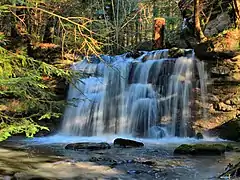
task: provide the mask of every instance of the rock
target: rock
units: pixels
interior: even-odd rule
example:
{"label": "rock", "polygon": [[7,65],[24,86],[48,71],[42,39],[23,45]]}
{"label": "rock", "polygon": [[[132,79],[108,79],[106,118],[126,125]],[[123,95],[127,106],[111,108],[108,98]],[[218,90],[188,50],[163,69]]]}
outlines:
{"label": "rock", "polygon": [[203,139],[203,137],[202,133],[198,132],[195,136],[196,139]]}
{"label": "rock", "polygon": [[140,142],[128,139],[116,138],[114,141],[114,146],[118,146],[126,148],[127,147],[142,147],[145,145],[141,142]]}
{"label": "rock", "polygon": [[236,97],[234,97],[225,101],[225,104],[232,105],[240,105],[240,97],[238,96]]}
{"label": "rock", "polygon": [[14,174],[13,179],[16,178],[14,179],[21,180],[51,180],[48,178],[43,177],[36,175],[30,174],[26,172],[19,172]]}
{"label": "rock", "polygon": [[226,12],[219,14],[216,18],[210,21],[207,25],[204,32],[205,35],[210,37],[211,36],[215,35],[230,27],[231,23],[231,21],[230,17],[227,12]]}
{"label": "rock", "polygon": [[98,150],[105,149],[109,149],[112,147],[109,144],[104,142],[98,143],[83,142],[81,143],[76,143],[68,144],[65,148],[65,149],[76,150],[86,149],[89,150]]}
{"label": "rock", "polygon": [[149,165],[149,166],[153,166],[157,164],[156,162],[148,160],[149,161],[143,161],[142,164]]}
{"label": "rock", "polygon": [[234,149],[233,144],[232,146],[229,142],[226,146],[226,151],[233,151]]}
{"label": "rock", "polygon": [[231,101],[229,100],[227,100],[226,99],[225,104],[230,105],[231,105]]}
{"label": "rock", "polygon": [[174,154],[187,155],[221,155],[225,153],[226,147],[224,145],[220,144],[198,144],[192,145],[186,144],[182,144],[174,150]]}
{"label": "rock", "polygon": [[149,131],[150,133],[150,137],[155,138],[162,138],[166,136],[167,132],[167,131],[165,127],[157,126],[152,126]]}
{"label": "rock", "polygon": [[0,169],[0,175],[11,176],[12,176],[16,173],[15,172],[10,170]]}
{"label": "rock", "polygon": [[133,52],[129,52],[126,54],[126,58],[130,58],[131,57],[135,59],[139,57],[144,54],[144,52],[138,51],[131,51]]}
{"label": "rock", "polygon": [[212,94],[208,94],[208,101],[212,103],[216,103],[220,102],[219,98],[216,96]]}
{"label": "rock", "polygon": [[[4,175],[3,180],[13,180],[16,179],[11,176],[5,176]],[[0,177],[1,179],[1,175]]]}
{"label": "rock", "polygon": [[185,52],[184,49],[176,48],[175,47],[168,50],[170,51],[167,53],[169,53],[169,57],[173,58],[177,58],[180,57],[185,56]]}
{"label": "rock", "polygon": [[234,119],[232,120],[227,122],[213,129],[209,130],[209,134],[214,136],[218,136],[220,138],[228,140],[236,141],[240,141],[240,119]]}
{"label": "rock", "polygon": [[234,110],[234,108],[233,107],[222,102],[219,103],[215,105],[215,110],[220,111],[229,112]]}
{"label": "rock", "polygon": [[131,175],[135,174],[139,174],[143,171],[137,170],[130,170],[126,172],[129,174],[133,174]]}
{"label": "rock", "polygon": [[228,67],[224,66],[217,66],[219,67],[214,67],[211,69],[212,77],[218,77],[225,76],[229,75],[231,71],[230,70]]}
{"label": "rock", "polygon": [[240,55],[238,55],[234,57],[231,59],[233,62],[238,62],[239,61],[240,63]]}

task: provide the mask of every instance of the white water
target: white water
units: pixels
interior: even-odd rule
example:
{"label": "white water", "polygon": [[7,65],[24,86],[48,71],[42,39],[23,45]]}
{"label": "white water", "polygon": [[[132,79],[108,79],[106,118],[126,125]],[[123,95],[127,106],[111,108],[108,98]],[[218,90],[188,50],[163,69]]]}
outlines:
{"label": "white water", "polygon": [[[93,58],[91,62],[84,60],[73,65],[74,70],[88,75],[88,77],[76,79],[74,84],[70,86],[68,94],[68,101],[75,105],[70,105],[66,108],[61,133],[68,135],[81,136],[101,136],[119,134],[127,136],[151,138],[161,138],[164,136],[173,136],[187,137],[192,135],[191,124],[194,119],[191,109],[195,98],[193,90],[199,88],[201,92],[200,100],[205,101],[204,97],[206,92],[204,65],[200,63],[194,57],[194,53],[188,57],[181,57],[177,59],[168,58],[168,50],[159,50],[146,53],[137,59],[127,58],[123,55],[113,57],[109,56],[102,56],[103,59]],[[199,77],[197,83],[195,77]]]}
{"label": "white water", "polygon": [[144,144],[150,144],[169,145],[173,144],[172,145],[176,144],[176,145],[185,143],[189,144],[211,142],[221,142],[225,141],[219,138],[215,137],[208,138],[210,137],[204,137],[204,139],[198,140],[194,138],[190,138],[172,137],[165,137],[160,139],[140,138],[135,138],[131,136],[121,135],[116,135],[96,136],[89,137],[85,136],[68,136],[60,134],[56,134],[56,135],[45,137],[36,137],[32,139],[26,139],[25,141],[30,144],[37,144],[35,145],[44,144],[66,144],[70,143],[91,142],[106,142],[112,144],[114,140],[115,139],[120,137],[139,141],[144,142]]}

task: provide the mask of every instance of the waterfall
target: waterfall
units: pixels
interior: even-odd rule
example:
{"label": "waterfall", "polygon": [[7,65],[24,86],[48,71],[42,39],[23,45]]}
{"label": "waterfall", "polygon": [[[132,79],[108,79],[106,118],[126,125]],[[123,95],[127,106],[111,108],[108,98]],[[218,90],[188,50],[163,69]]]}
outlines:
{"label": "waterfall", "polygon": [[[116,56],[111,56],[103,55],[99,57],[93,57],[89,60],[85,58],[84,60],[73,65],[72,69],[80,74],[80,77],[76,77],[73,82],[69,87],[68,98],[69,105],[66,107],[62,127],[62,132],[66,134],[81,136],[96,136],[110,134],[114,134],[129,135],[137,137],[144,137],[159,138],[165,136],[179,136],[183,137],[190,136],[192,132],[191,126],[195,118],[193,109],[195,98],[205,101],[204,97],[206,92],[205,81],[206,76],[204,70],[204,65],[195,58],[193,51],[185,50],[186,57],[170,58],[168,50],[159,50],[157,51],[145,52],[139,57],[135,59],[129,57],[125,54]],[[200,95],[196,93],[195,89],[199,89]]]}

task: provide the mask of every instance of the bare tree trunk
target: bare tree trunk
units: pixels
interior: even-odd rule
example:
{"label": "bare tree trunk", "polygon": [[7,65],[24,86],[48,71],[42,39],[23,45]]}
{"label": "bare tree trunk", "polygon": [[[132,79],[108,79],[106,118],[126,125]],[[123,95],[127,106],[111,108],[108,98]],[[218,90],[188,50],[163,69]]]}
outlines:
{"label": "bare tree trunk", "polygon": [[201,0],[194,0],[194,24],[195,28],[194,28],[196,36],[197,36],[197,38],[200,42],[205,39],[205,35],[203,34],[200,21],[200,17],[201,7],[202,3]]}
{"label": "bare tree trunk", "polygon": [[153,37],[154,43],[153,48],[155,49],[159,49],[164,48],[164,35],[165,23],[165,19],[163,18],[155,18],[154,21],[154,28]]}
{"label": "bare tree trunk", "polygon": [[235,18],[236,23],[235,21],[236,24],[236,28],[237,26],[239,29],[240,25],[240,4],[239,0],[233,0],[233,4],[235,13],[236,20]]}

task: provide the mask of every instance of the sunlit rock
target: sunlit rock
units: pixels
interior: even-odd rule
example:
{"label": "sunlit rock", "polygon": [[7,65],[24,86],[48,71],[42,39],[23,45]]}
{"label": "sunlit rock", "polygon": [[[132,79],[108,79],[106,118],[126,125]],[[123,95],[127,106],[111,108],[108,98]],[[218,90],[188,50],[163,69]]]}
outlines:
{"label": "sunlit rock", "polygon": [[234,110],[234,108],[233,107],[222,102],[221,102],[217,104],[216,103],[215,108],[218,112],[219,111],[229,112]]}

